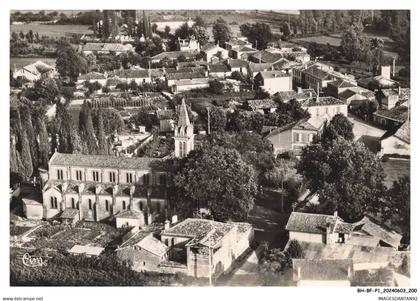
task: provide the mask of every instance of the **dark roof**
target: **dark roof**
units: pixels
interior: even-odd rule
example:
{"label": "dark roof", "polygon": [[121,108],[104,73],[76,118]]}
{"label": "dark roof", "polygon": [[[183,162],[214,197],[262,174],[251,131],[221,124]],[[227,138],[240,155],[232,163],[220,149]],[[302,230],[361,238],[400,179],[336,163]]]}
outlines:
{"label": "dark roof", "polygon": [[229,59],[227,62],[230,67],[233,68],[248,67],[248,62],[244,60],[238,59]]}
{"label": "dark roof", "polygon": [[126,157],[120,157],[104,155],[94,155],[72,154],[68,154],[60,153],[56,152],[51,159],[49,163],[52,165],[61,166],[73,166],[88,167],[107,168],[136,169],[147,170],[151,169],[151,163],[154,162],[160,161],[160,159],[151,158],[145,157],[134,157],[130,158]]}
{"label": "dark roof", "polygon": [[342,92],[338,95],[340,99],[344,99],[346,100],[351,97],[357,94],[360,94],[352,90],[348,89],[346,89],[346,90]]}
{"label": "dark roof", "polygon": [[122,70],[116,70],[113,72],[115,76],[119,77],[120,78],[149,78],[149,71],[144,69],[145,70],[137,69],[124,69]]}
{"label": "dark roof", "polygon": [[122,52],[127,51],[127,47],[122,44],[116,43],[87,43],[87,44],[83,46],[83,51],[105,51]]}
{"label": "dark roof", "polygon": [[134,219],[138,219],[142,217],[143,215],[144,214],[140,211],[134,210],[129,209],[129,210],[122,211],[116,214],[115,217],[118,218]]}
{"label": "dark roof", "polygon": [[207,43],[207,44],[201,47],[201,51],[206,52],[211,50],[215,48],[220,48],[219,46],[212,43]]}
{"label": "dark roof", "polygon": [[278,104],[274,101],[271,99],[257,99],[253,100],[248,100],[246,101],[248,106],[253,110],[263,109],[267,109],[274,108],[278,107]]}
{"label": "dark roof", "polygon": [[[310,259],[293,259],[293,278],[295,281],[302,280],[314,280],[329,281],[350,280],[350,277],[353,271],[353,264],[352,260],[348,259],[342,259],[338,260],[330,259],[322,259],[318,260]],[[300,277],[298,274],[298,269],[300,272]]]}
{"label": "dark roof", "polygon": [[318,79],[323,80],[330,80],[334,78],[329,73],[318,68],[318,66],[314,65],[315,66],[311,66],[302,72]]}
{"label": "dark roof", "polygon": [[158,120],[163,120],[174,119],[175,117],[175,111],[173,110],[160,110],[156,111],[156,112]]}
{"label": "dark roof", "polygon": [[307,100],[302,103],[302,106],[307,107],[316,106],[320,106],[337,105],[337,104],[341,105],[345,105],[347,103],[342,100],[336,98],[334,97],[329,96],[325,97],[314,97]]}
{"label": "dark roof", "polygon": [[268,63],[272,64],[278,61],[283,58],[282,54],[278,53],[271,53],[265,50],[261,50],[263,51],[260,51],[251,55],[252,58],[257,61],[261,61],[263,63]]}
{"label": "dark roof", "polygon": [[79,211],[80,210],[76,209],[67,208],[61,213],[60,218],[65,219],[72,219],[76,216],[78,215]]}
{"label": "dark roof", "polygon": [[229,68],[224,64],[212,64],[208,66],[209,68],[209,72],[212,73],[219,73],[224,72],[222,73],[229,72]]}
{"label": "dark roof", "polygon": [[340,218],[329,215],[319,214],[306,213],[298,212],[292,212],[290,216],[286,226],[286,230],[291,231],[319,234],[326,233],[326,229],[328,224],[335,223]]}
{"label": "dark roof", "polygon": [[357,86],[353,84],[346,81],[342,79],[339,79],[328,83],[328,85],[335,86],[333,87],[340,88],[349,88]]}
{"label": "dark roof", "polygon": [[312,97],[316,94],[315,90],[311,89],[302,89],[302,92],[297,92],[293,90],[291,91],[280,91],[273,95],[283,102],[286,102],[292,99],[301,100],[305,100]]}
{"label": "dark roof", "polygon": [[398,95],[399,97],[399,101],[402,102],[408,100],[410,97],[410,88],[402,88],[398,89],[382,89],[381,92],[384,96],[388,97],[389,96],[393,96]]}
{"label": "dark roof", "polygon": [[375,115],[394,120],[401,122],[407,121],[408,117],[408,108],[405,106],[400,105],[395,107],[390,110],[383,109],[379,108],[374,114]]}
{"label": "dark roof", "polygon": [[248,46],[244,46],[239,49],[233,51],[242,52],[258,52],[258,50]]}
{"label": "dark roof", "polygon": [[205,78],[205,72],[202,70],[197,70],[193,72],[186,72],[170,73],[166,74],[167,81],[168,80],[173,80],[188,79],[201,78]]}
{"label": "dark roof", "polygon": [[80,75],[79,77],[78,75],[78,80],[93,80],[106,79],[106,76],[104,74],[97,72],[91,72],[89,73]]}
{"label": "dark roof", "polygon": [[313,125],[306,120],[301,120],[299,121],[290,123],[281,127],[277,127],[271,128],[267,127],[263,127],[263,131],[267,132],[267,137],[272,136],[291,129],[303,130],[314,131],[318,131],[318,129]]}

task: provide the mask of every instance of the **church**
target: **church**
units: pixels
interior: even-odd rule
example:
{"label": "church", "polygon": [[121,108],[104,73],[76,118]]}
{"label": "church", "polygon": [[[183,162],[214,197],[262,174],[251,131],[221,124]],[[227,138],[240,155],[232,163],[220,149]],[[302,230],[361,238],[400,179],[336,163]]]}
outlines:
{"label": "church", "polygon": [[[172,175],[161,167],[163,159],[144,157],[135,157],[131,158],[101,155],[66,154],[56,152],[51,158],[48,165],[48,178],[43,185],[43,218],[56,218],[66,221],[74,222],[78,220],[95,221],[107,221],[116,220],[117,225],[141,226],[151,223],[157,219],[165,217],[167,205],[167,190]],[[189,118],[185,102],[183,99],[179,111],[178,120],[174,130],[175,147],[173,155],[177,158],[185,158],[194,148],[194,128]]]}

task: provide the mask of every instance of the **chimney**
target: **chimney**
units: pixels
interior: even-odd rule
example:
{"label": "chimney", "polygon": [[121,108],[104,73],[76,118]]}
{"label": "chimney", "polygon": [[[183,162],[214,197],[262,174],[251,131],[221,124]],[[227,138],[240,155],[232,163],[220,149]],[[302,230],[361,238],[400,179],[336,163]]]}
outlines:
{"label": "chimney", "polygon": [[170,227],[170,221],[169,220],[165,220],[164,225],[164,230],[168,230]]}
{"label": "chimney", "polygon": [[335,216],[333,217],[338,217],[338,212],[339,211],[335,210],[333,215]]}
{"label": "chimney", "polygon": [[297,93],[302,93],[302,88],[301,87],[297,87]]}
{"label": "chimney", "polygon": [[99,184],[95,186],[95,194],[99,194],[101,190],[101,185]]}
{"label": "chimney", "polygon": [[130,187],[130,196],[133,197],[135,191],[135,187],[136,186],[132,185]]}
{"label": "chimney", "polygon": [[113,195],[115,196],[117,194],[119,186],[118,188],[118,184],[115,184],[113,187]]}
{"label": "chimney", "polygon": [[351,278],[352,276],[352,269],[350,265],[349,265],[347,270],[347,274],[348,278]]}
{"label": "chimney", "polygon": [[172,224],[176,224],[178,222],[178,218],[177,215],[173,215],[171,221],[172,219],[171,223],[172,221]]}
{"label": "chimney", "polygon": [[297,271],[297,280],[299,281],[301,277],[301,268],[302,267],[298,266]]}
{"label": "chimney", "polygon": [[398,86],[398,96],[401,96],[401,88],[402,87]]}

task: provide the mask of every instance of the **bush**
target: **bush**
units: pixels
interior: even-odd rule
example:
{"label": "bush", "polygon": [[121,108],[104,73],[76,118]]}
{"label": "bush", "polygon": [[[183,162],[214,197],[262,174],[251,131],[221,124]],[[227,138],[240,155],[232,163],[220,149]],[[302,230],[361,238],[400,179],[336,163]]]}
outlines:
{"label": "bush", "polygon": [[291,240],[286,251],[287,251],[291,258],[304,258],[304,252],[301,246],[297,240]]}

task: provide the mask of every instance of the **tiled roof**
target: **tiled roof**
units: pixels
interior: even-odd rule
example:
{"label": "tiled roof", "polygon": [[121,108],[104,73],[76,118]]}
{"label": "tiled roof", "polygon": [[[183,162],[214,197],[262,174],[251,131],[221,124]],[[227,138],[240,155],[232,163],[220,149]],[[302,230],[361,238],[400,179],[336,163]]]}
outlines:
{"label": "tiled roof", "polygon": [[121,70],[116,70],[113,72],[115,76],[119,77],[120,78],[149,78],[149,72],[148,70],[134,69],[125,69]]}
{"label": "tiled roof", "polygon": [[408,143],[410,143],[410,123],[411,122],[407,121],[401,126],[400,126],[394,135],[395,136],[400,139]]}
{"label": "tiled roof", "polygon": [[399,89],[382,89],[381,92],[385,97],[397,95],[399,96],[399,101],[404,101],[409,99],[410,97],[410,88],[401,88]]}
{"label": "tiled roof", "polygon": [[249,64],[249,68],[251,71],[252,72],[258,72],[267,70],[271,70],[272,66],[272,64],[268,63],[256,63],[250,62]]}
{"label": "tiled roof", "polygon": [[253,54],[250,56],[255,60],[260,61],[263,63],[268,63],[273,64],[283,58],[282,54],[278,53],[271,53],[265,50],[263,50]]}
{"label": "tiled roof", "polygon": [[346,100],[351,97],[357,94],[358,94],[358,93],[352,90],[348,89],[346,89],[346,90],[342,92],[338,95],[340,99],[342,99]]}
{"label": "tiled roof", "polygon": [[263,126],[263,131],[266,131],[267,135],[268,136],[266,137],[275,135],[291,129],[304,130],[314,131],[318,131],[318,128],[313,125],[306,120],[301,120],[299,121],[290,123],[281,127],[274,127],[274,129],[266,127],[264,128]]}
{"label": "tiled roof", "polygon": [[402,236],[399,234],[378,224],[369,217],[366,216],[360,221],[353,224],[358,227],[358,229],[374,237],[376,237],[388,244],[396,248],[399,247]]}
{"label": "tiled roof", "polygon": [[302,89],[302,92],[297,92],[293,90],[291,91],[280,91],[273,95],[283,102],[286,102],[292,99],[295,99],[299,101],[305,100],[312,97],[316,94],[315,90],[311,89]]}
{"label": "tiled roof", "polygon": [[207,44],[203,46],[202,45],[201,51],[206,52],[207,52],[216,48],[220,48],[219,46],[212,43],[209,43]]}
{"label": "tiled roof", "polygon": [[222,73],[229,72],[229,68],[224,64],[212,64],[208,66],[209,68],[209,72],[212,73],[219,73],[224,72]]}
{"label": "tiled roof", "polygon": [[408,117],[408,108],[405,106],[400,105],[395,107],[390,110],[387,110],[379,108],[374,114],[375,115],[383,117],[401,122],[407,121]]}
{"label": "tiled roof", "polygon": [[210,79],[208,78],[195,78],[191,79],[180,79],[175,81],[174,85],[178,86],[182,86],[199,85],[208,84]]}
{"label": "tiled roof", "polygon": [[330,80],[334,78],[329,73],[318,68],[319,67],[315,65],[313,66],[312,66],[303,71],[303,73],[304,73],[311,76],[321,80]]}
{"label": "tiled roof", "polygon": [[78,80],[93,80],[106,79],[106,76],[104,74],[97,72],[91,72],[89,73],[80,75],[79,77],[78,75]]}
{"label": "tiled roof", "polygon": [[166,74],[177,73],[187,73],[199,71],[203,72],[206,70],[205,67],[206,66],[190,66],[190,67],[174,68],[166,68],[165,70]]}
{"label": "tiled roof", "polygon": [[265,109],[275,108],[279,105],[276,102],[271,99],[257,99],[253,100],[249,100],[248,99],[247,104],[252,110]]}
{"label": "tiled roof", "polygon": [[175,111],[173,110],[160,110],[156,111],[156,112],[158,120],[162,120],[173,119],[175,118]]}
{"label": "tiled roof", "polygon": [[236,51],[240,52],[258,52],[258,50],[248,46],[244,46],[242,47]]}
{"label": "tiled roof", "polygon": [[228,65],[232,68],[237,68],[244,67],[244,68],[248,67],[248,62],[244,60],[238,59],[231,59],[227,61]]}
{"label": "tiled roof", "polygon": [[335,223],[338,219],[341,220],[339,217],[335,217],[330,215],[317,214],[297,212],[292,212],[290,216],[286,226],[286,230],[291,231],[319,234],[326,233],[327,224],[331,224]]}
{"label": "tiled roof", "polygon": [[328,83],[328,85],[330,85],[339,88],[348,88],[355,87],[355,85],[346,81],[342,79],[339,79]]}
{"label": "tiled roof", "polygon": [[161,256],[165,255],[168,250],[168,247],[163,243],[162,242],[151,235],[148,235],[137,243],[137,246],[146,250],[153,254],[157,255],[159,257],[163,257]]}
{"label": "tiled roof", "polygon": [[174,80],[187,79],[202,78],[206,77],[205,74],[206,73],[202,70],[196,70],[198,71],[190,72],[184,72],[172,73],[166,74],[167,81],[168,80]]}
{"label": "tiled roof", "polygon": [[165,58],[170,59],[176,59],[180,56],[182,55],[188,58],[188,57],[192,57],[196,55],[197,55],[198,52],[196,51],[172,51],[168,52],[163,52],[152,57],[151,59],[154,60],[161,60]]}
{"label": "tiled roof", "polygon": [[302,106],[307,107],[316,106],[320,106],[339,105],[345,105],[346,103],[342,100],[336,98],[334,97],[328,96],[326,97],[314,97],[310,99],[309,99],[302,103]]}
{"label": "tiled roof", "polygon": [[136,219],[140,219],[143,215],[143,213],[139,211],[135,210],[133,210],[129,209],[129,210],[122,211],[115,215],[116,218]]}
{"label": "tiled roof", "polygon": [[122,52],[127,51],[128,48],[122,44],[116,43],[88,43],[82,47],[83,51],[105,51]]}
{"label": "tiled roof", "polygon": [[151,169],[151,164],[154,162],[160,161],[160,159],[151,158],[145,157],[134,157],[130,158],[126,157],[120,157],[104,155],[92,155],[72,154],[68,154],[60,153],[56,152],[50,160],[50,164],[54,166],[73,166],[88,167],[107,168],[136,169],[147,170]]}
{"label": "tiled roof", "polygon": [[104,250],[104,248],[100,247],[91,246],[85,245],[75,245],[67,252],[75,254],[83,254],[97,256],[101,254]]}
{"label": "tiled roof", "polygon": [[[348,259],[342,259],[338,260],[330,259],[311,260],[305,259],[293,259],[293,278],[295,281],[302,280],[334,281],[345,280],[349,280],[350,276],[353,271],[353,264],[352,260]],[[300,277],[298,274],[298,269],[300,272]],[[350,269],[350,275],[348,274]]]}
{"label": "tiled roof", "polygon": [[192,244],[197,244],[214,247],[222,240],[224,236],[232,230],[236,225],[229,223],[223,223],[210,220],[202,219],[190,218],[183,221],[169,229],[163,231],[162,235],[174,236],[191,238],[194,240],[189,242]]}

